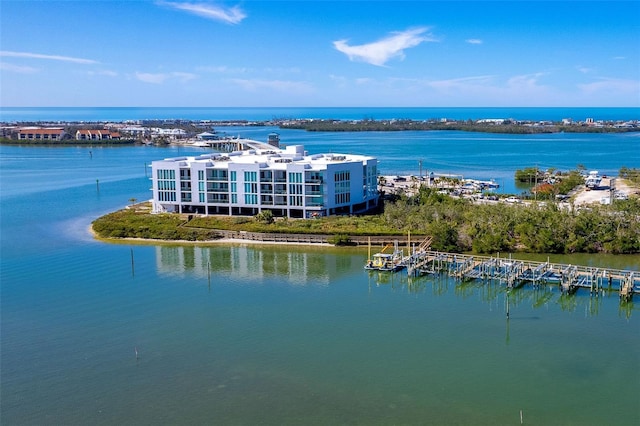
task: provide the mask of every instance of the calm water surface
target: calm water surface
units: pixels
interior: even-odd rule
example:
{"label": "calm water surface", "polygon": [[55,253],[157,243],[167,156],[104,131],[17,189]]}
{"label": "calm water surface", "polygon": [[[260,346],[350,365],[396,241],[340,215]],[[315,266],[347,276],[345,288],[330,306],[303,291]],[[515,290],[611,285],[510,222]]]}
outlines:
{"label": "calm water surface", "polygon": [[[142,201],[151,195],[144,167],[154,159],[197,152],[181,148],[45,148],[0,146],[1,352],[1,411],[3,425],[83,424],[369,424],[519,424],[521,410],[525,425],[638,425],[640,386],[640,325],[637,304],[620,305],[617,295],[562,297],[555,287],[519,290],[507,296],[500,285],[460,284],[444,278],[407,279],[406,274],[383,275],[362,271],[367,250],[284,246],[207,246],[104,244],[93,240],[87,229],[93,218],[126,205],[131,197]],[[640,270],[640,256],[574,256],[551,260]],[[304,144],[322,149],[324,142],[318,140]],[[368,144],[355,139],[340,146]],[[509,300],[511,320],[504,314]],[[497,172],[507,167],[495,162]]]}

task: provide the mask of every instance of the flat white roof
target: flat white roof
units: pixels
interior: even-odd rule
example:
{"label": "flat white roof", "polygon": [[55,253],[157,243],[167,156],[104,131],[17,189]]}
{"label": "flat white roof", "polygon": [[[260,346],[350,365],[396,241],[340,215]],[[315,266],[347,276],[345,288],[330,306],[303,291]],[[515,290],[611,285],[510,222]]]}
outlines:
{"label": "flat white roof", "polygon": [[325,169],[329,164],[363,162],[375,159],[374,157],[361,155],[343,154],[332,153],[326,154],[316,154],[310,155],[305,152],[302,145],[294,145],[290,146],[285,149],[281,149],[262,143],[255,141],[257,146],[261,146],[261,149],[252,149],[245,151],[237,151],[230,153],[213,153],[196,156],[169,158],[159,161],[172,162],[182,162],[190,167],[194,164],[201,163],[211,163],[207,166],[216,165],[227,168],[229,164],[254,164],[259,163],[271,169],[286,169],[287,164],[309,165],[309,168],[318,169]]}

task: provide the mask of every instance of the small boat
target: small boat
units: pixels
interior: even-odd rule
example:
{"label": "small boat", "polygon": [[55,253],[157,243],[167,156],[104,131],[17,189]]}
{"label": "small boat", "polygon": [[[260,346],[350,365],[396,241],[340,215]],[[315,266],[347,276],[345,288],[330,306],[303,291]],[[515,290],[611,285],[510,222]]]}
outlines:
{"label": "small boat", "polygon": [[370,270],[396,272],[405,268],[406,266],[403,261],[403,251],[399,249],[396,241],[393,253],[383,253],[390,245],[385,246],[382,251],[371,256],[363,268]]}

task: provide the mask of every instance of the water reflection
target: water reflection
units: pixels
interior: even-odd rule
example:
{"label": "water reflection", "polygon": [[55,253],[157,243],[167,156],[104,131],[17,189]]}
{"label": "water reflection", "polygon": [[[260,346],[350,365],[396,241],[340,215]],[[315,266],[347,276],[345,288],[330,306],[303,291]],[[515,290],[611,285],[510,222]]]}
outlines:
{"label": "water reflection", "polygon": [[288,247],[218,246],[205,247],[204,246],[155,246],[157,269],[160,274],[202,279],[201,283],[206,283],[225,275],[232,276],[235,283],[259,283],[264,280],[276,278],[281,282],[295,286],[326,286],[352,279],[367,283],[369,292],[380,291],[405,292],[409,294],[430,294],[437,297],[444,296],[451,292],[458,299],[476,299],[479,303],[487,305],[490,311],[502,312],[506,318],[511,318],[518,313],[519,308],[546,309],[553,305],[568,313],[584,312],[585,317],[597,316],[604,305],[606,309],[616,309],[613,305],[618,305],[619,316],[629,319],[635,309],[633,302],[620,302],[617,291],[602,291],[592,295],[586,290],[580,290],[575,294],[563,294],[557,285],[524,285],[511,289],[499,280],[457,280],[444,274],[432,274],[419,277],[408,276],[406,272],[394,273],[363,270],[364,258],[360,252],[333,252],[328,250],[308,251]]}
{"label": "water reflection", "polygon": [[617,291],[604,291],[591,295],[585,290],[580,290],[575,294],[562,293],[558,285],[540,285],[536,286],[526,285],[510,289],[504,283],[497,280],[482,281],[478,280],[460,281],[442,274],[436,274],[420,277],[411,277],[401,273],[397,274],[392,274],[380,272],[369,272],[369,289],[388,285],[395,291],[405,291],[409,293],[427,293],[436,296],[443,296],[453,289],[453,294],[462,299],[470,299],[475,297],[481,303],[488,305],[490,311],[502,310],[507,318],[512,317],[520,307],[529,307],[535,310],[558,306],[562,311],[573,313],[583,309],[585,317],[591,317],[599,315],[602,306],[607,304],[606,309],[615,309],[613,305],[619,305],[619,316],[629,319],[634,311],[633,301],[620,302]]}
{"label": "water reflection", "polygon": [[342,274],[353,269],[356,261],[361,266],[359,258],[355,259],[351,256],[337,256],[331,253],[319,252],[305,252],[272,247],[265,249],[256,249],[249,246],[216,246],[212,247],[190,246],[156,246],[156,253],[157,270],[160,274],[171,275],[191,276],[206,279],[212,274],[232,274],[235,278],[249,282],[259,281],[268,277],[277,277],[292,285],[328,285],[335,274]]}

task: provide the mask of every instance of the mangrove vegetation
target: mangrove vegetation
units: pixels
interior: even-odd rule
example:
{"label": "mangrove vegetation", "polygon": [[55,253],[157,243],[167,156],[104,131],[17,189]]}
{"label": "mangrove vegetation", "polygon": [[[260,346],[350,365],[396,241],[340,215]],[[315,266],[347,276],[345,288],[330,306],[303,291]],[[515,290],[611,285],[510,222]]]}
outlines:
{"label": "mangrove vegetation", "polygon": [[348,236],[385,235],[428,235],[433,237],[432,248],[440,251],[485,253],[506,252],[560,253],[640,253],[640,199],[616,200],[610,205],[595,205],[564,208],[553,202],[510,205],[501,202],[480,204],[467,199],[442,194],[431,188],[421,187],[416,195],[411,197],[402,196],[392,202],[386,202],[380,214],[361,216],[338,216],[310,219],[296,219],[276,218],[264,212],[255,217],[199,216],[168,214],[154,214],[134,208],[129,208],[103,216],[93,223],[93,229],[101,238],[136,238],[170,240],[205,241],[220,238],[215,230],[225,230],[298,234],[321,234],[334,236],[333,241],[338,244],[348,241]]}

